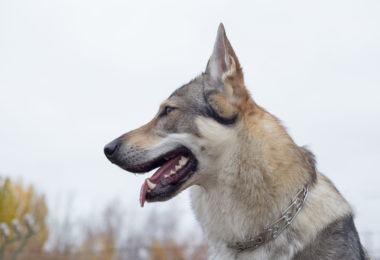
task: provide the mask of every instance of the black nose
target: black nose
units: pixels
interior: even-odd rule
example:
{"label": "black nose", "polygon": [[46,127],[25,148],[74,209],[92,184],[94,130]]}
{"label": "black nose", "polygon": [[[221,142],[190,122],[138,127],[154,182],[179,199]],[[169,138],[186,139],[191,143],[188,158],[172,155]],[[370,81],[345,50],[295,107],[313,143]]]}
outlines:
{"label": "black nose", "polygon": [[104,152],[107,158],[111,159],[116,153],[116,152],[118,149],[120,145],[120,143],[118,139],[117,139],[113,141],[108,144],[104,147]]}

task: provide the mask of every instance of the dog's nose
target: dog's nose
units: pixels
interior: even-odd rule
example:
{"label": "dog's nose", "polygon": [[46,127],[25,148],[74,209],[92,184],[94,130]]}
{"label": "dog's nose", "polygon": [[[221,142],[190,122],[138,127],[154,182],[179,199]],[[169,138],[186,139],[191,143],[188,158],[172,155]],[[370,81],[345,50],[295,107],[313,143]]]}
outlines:
{"label": "dog's nose", "polygon": [[120,143],[118,139],[117,139],[113,141],[108,144],[104,147],[104,152],[107,158],[111,159],[116,153],[116,152],[118,149],[120,145]]}

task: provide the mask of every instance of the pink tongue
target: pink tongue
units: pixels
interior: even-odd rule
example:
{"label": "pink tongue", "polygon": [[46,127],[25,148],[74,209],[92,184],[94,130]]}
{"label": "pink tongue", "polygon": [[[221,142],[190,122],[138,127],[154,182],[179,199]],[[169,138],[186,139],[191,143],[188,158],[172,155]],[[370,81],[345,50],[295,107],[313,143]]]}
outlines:
{"label": "pink tongue", "polygon": [[142,208],[144,205],[147,189],[148,189],[147,180],[151,181],[152,183],[156,183],[156,181],[160,179],[162,175],[169,174],[172,169],[174,169],[175,165],[177,165],[177,164],[181,157],[181,155],[179,155],[174,158],[170,160],[160,167],[150,178],[146,179],[145,180],[141,188],[140,193],[140,204]]}

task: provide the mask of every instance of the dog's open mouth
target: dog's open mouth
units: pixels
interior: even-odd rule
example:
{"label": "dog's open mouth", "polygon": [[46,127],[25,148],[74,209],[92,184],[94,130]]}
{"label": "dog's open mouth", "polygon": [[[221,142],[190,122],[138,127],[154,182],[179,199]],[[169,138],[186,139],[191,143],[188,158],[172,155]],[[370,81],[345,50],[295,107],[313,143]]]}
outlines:
{"label": "dog's open mouth", "polygon": [[179,191],[181,187],[190,177],[196,170],[197,165],[197,161],[194,155],[186,148],[180,148],[166,154],[156,159],[148,165],[139,169],[139,172],[146,172],[154,168],[159,167],[157,171],[149,178],[145,179],[144,183],[141,188],[140,195],[140,202],[141,206],[143,208],[145,200],[150,202],[167,200],[175,195]]}

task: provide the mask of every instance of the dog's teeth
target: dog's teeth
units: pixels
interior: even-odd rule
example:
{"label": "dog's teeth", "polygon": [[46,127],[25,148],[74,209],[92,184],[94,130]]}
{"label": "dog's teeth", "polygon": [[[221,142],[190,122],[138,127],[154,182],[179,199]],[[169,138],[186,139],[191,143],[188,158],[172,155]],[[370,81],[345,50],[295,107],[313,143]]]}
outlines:
{"label": "dog's teeth", "polygon": [[175,172],[174,170],[171,170],[169,174],[164,175],[164,178],[167,178],[172,175],[176,173]]}
{"label": "dog's teeth", "polygon": [[153,190],[156,186],[156,184],[152,183],[148,178],[147,180],[147,184],[150,190]]}
{"label": "dog's teeth", "polygon": [[184,165],[188,162],[189,158],[187,157],[181,156],[181,158],[179,162],[180,165]]}

